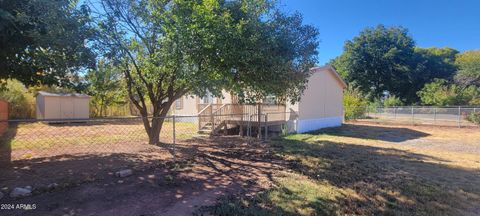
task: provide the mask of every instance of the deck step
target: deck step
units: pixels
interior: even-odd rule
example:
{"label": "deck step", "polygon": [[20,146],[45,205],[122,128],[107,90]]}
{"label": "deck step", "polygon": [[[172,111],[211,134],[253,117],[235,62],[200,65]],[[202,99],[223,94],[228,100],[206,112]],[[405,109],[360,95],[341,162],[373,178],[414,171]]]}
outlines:
{"label": "deck step", "polygon": [[212,130],[204,129],[202,129],[197,132],[200,134],[209,134],[213,131]]}

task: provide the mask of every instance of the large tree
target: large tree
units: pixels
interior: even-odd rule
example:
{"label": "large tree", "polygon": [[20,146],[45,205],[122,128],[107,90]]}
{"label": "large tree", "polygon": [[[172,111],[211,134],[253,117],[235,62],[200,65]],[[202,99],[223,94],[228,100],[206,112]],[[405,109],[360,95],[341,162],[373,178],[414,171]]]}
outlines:
{"label": "large tree", "polygon": [[415,47],[414,41],[408,34],[407,29],[394,27],[388,28],[381,25],[374,28],[369,28],[363,31],[351,41],[347,41],[344,49],[344,53],[330,62],[345,79],[354,86],[358,86],[365,94],[369,95],[371,100],[385,96],[385,94],[398,96],[403,100],[410,103],[418,102],[419,98],[416,92],[423,88],[425,84],[432,82],[435,78],[451,80],[456,71],[455,60],[458,51],[449,47],[441,48],[425,48]]}
{"label": "large tree", "polygon": [[93,37],[95,32],[91,27],[88,8],[84,6],[77,6],[78,1],[72,0],[0,0],[0,69],[0,79],[14,78],[28,85],[35,84],[47,84],[66,85],[76,76],[79,69],[95,65],[94,56],[87,43],[89,39]]}
{"label": "large tree", "polygon": [[338,58],[343,62],[344,68],[340,68],[341,72],[346,75],[346,79],[354,86],[359,88],[362,92],[366,93],[372,98],[378,98],[384,96],[385,92],[405,98],[410,97],[411,93],[408,85],[412,79],[411,74],[413,63],[414,47],[415,43],[409,35],[406,29],[399,27],[394,27],[388,28],[382,25],[372,28],[368,28],[364,30],[356,37],[350,40],[345,43],[343,57]]}
{"label": "large tree", "polygon": [[[103,0],[99,26],[102,30],[102,45],[110,52],[106,55],[122,67],[126,81],[129,98],[143,117],[143,122],[151,144],[159,144],[159,135],[166,115],[174,101],[186,94],[204,95],[208,92],[219,95],[222,89],[233,92],[246,100],[257,100],[271,94],[297,100],[301,94],[309,69],[316,62],[317,36],[318,32],[314,27],[302,25],[302,17],[297,14],[290,16],[280,13],[270,1],[246,0],[229,1],[217,0]],[[154,106],[152,116],[148,116],[147,107],[150,103]]]}

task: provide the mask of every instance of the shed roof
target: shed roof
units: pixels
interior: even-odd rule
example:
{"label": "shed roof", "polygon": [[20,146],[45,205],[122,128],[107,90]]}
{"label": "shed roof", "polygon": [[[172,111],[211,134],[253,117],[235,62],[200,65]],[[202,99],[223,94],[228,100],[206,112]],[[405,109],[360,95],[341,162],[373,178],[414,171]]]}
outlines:
{"label": "shed roof", "polygon": [[73,93],[52,93],[44,91],[40,91],[39,90],[38,95],[46,96],[61,97],[84,97],[89,98],[90,96],[85,94]]}
{"label": "shed roof", "polygon": [[327,71],[338,80],[342,88],[346,88],[347,86],[347,85],[344,80],[343,80],[335,69],[330,65],[324,65],[326,66],[319,67],[315,67],[310,69],[311,72],[314,73],[320,72]]}

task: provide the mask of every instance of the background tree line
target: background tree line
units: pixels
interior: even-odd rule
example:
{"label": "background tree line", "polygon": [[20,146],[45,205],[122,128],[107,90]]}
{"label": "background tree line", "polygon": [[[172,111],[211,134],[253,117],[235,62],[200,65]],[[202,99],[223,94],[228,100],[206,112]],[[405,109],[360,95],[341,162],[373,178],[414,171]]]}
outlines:
{"label": "background tree line", "polygon": [[387,27],[380,25],[374,28],[368,28],[362,31],[359,35],[345,43],[344,51],[341,55],[330,62],[351,87],[347,92],[348,97],[357,97],[366,99],[365,103],[381,106],[420,105],[435,105],[440,106],[463,105],[480,105],[480,50],[474,50],[461,53],[457,50],[448,47],[440,48],[435,47],[429,48],[417,47],[414,40],[408,33],[407,29],[400,27]]}

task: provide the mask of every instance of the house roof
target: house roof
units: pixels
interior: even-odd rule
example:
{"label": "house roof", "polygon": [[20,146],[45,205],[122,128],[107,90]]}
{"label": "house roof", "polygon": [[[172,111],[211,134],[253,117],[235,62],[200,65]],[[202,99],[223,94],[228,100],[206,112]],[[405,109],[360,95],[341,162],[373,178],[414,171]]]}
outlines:
{"label": "house roof", "polygon": [[90,96],[85,94],[73,93],[52,93],[44,91],[40,91],[39,90],[38,95],[46,96],[61,97],[85,97],[89,98]]}
{"label": "house roof", "polygon": [[346,88],[347,86],[347,85],[344,80],[343,80],[335,69],[330,65],[324,65],[326,66],[319,67],[315,67],[310,69],[311,72],[314,73],[324,72],[328,72],[334,77],[338,80],[342,87],[342,88]]}

